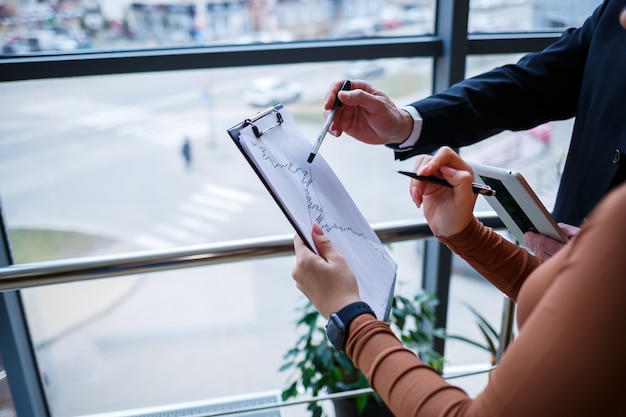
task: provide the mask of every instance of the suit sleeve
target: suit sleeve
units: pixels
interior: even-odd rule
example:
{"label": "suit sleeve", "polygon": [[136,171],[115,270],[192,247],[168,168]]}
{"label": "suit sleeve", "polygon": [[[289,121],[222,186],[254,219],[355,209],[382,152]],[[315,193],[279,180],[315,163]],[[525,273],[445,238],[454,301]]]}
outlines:
{"label": "suit sleeve", "polygon": [[574,116],[576,109],[589,46],[598,21],[608,2],[604,2],[580,28],[566,30],[558,41],[541,52],[527,54],[516,65],[506,65],[458,83],[447,90],[411,104],[418,110],[424,120],[419,140],[413,148],[396,152],[396,159],[404,159],[419,153],[432,152],[444,144],[456,148],[474,143],[505,130],[525,130],[551,120],[564,120]]}

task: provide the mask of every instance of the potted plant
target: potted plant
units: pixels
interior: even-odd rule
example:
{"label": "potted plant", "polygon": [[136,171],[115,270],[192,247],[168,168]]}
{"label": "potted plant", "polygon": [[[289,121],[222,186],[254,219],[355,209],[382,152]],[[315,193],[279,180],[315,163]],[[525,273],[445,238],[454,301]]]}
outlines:
{"label": "potted plant", "polygon": [[[301,315],[296,322],[296,327],[301,334],[292,348],[288,350],[284,356],[285,363],[281,366],[280,371],[291,371],[287,387],[282,393],[283,401],[304,394],[315,396],[321,393],[333,393],[369,387],[369,383],[361,371],[356,368],[346,354],[335,350],[326,339],[325,334],[326,321],[315,309],[309,301],[300,309]],[[413,350],[427,363],[441,373],[443,367],[443,357],[432,348],[433,335],[434,311],[437,301],[433,295],[420,290],[412,299],[399,295],[393,297],[389,321],[392,329],[407,347]],[[380,407],[391,415],[377,395],[366,395],[343,400],[334,400],[335,415],[344,415],[347,408],[353,407],[352,414],[365,415],[371,408],[375,408],[376,416],[382,417]],[[307,406],[313,417],[320,417],[325,413],[317,402],[312,402]]]}

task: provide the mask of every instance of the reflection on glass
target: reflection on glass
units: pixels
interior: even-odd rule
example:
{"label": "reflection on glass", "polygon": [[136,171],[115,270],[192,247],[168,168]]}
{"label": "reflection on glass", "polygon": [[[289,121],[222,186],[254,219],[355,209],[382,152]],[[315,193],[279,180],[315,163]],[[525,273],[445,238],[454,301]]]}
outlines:
{"label": "reflection on glass", "polygon": [[433,32],[433,0],[392,1],[350,0],[310,0],[297,2],[265,0],[229,0],[217,2],[208,0],[186,2],[146,0],[142,2],[123,0],[61,2],[47,0],[35,2],[10,2],[0,5],[0,33],[3,40],[2,54],[16,54],[47,51],[76,51],[84,49],[100,49],[104,50],[133,48],[202,46],[226,44],[242,44],[382,36],[422,35]]}
{"label": "reflection on glass", "polygon": [[15,410],[9,385],[8,376],[6,371],[4,367],[4,363],[1,354],[0,356],[0,416],[5,417],[16,417],[17,415]]}
{"label": "reflection on glass", "polygon": [[[419,58],[293,65],[27,81],[0,84],[0,179],[3,209],[16,263],[164,248],[294,233],[291,227],[229,137],[226,129],[264,109],[248,95],[260,79],[276,78],[299,91],[287,106],[305,135],[313,141],[323,124],[322,103],[329,83],[349,77],[367,78],[401,105],[429,94],[432,60]],[[281,388],[287,376],[277,373],[285,348],[293,345],[294,310],[302,301],[290,277],[293,259],[278,259],[27,289],[22,295],[47,399],[55,417],[69,416],[195,400]],[[371,224],[419,216],[407,195],[406,182],[397,175],[396,169],[411,169],[413,161],[395,162],[392,151],[384,147],[366,146],[345,136],[327,138],[321,150]],[[416,272],[422,267],[413,246],[392,252],[393,259]],[[274,99],[283,86],[270,83],[261,93]]]}
{"label": "reflection on glass", "polygon": [[485,32],[491,33],[498,32],[518,32],[531,31],[562,30],[569,27],[578,27],[590,16],[595,8],[600,5],[601,1],[597,0],[591,2],[576,0],[544,0],[540,1],[522,0],[470,0],[470,11],[468,25],[468,32],[472,33]]}

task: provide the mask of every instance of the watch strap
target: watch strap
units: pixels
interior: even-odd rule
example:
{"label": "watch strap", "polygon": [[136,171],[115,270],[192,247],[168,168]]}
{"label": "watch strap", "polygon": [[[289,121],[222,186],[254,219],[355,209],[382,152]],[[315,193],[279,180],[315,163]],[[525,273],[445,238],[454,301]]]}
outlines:
{"label": "watch strap", "polygon": [[361,301],[355,302],[344,307],[336,313],[341,320],[345,327],[347,329],[352,320],[358,316],[364,314],[370,314],[375,316],[374,312],[367,303]]}
{"label": "watch strap", "polygon": [[375,313],[366,302],[358,301],[350,304],[344,307],[336,313],[332,313],[326,328],[327,337],[336,349],[341,351],[345,350],[348,328],[351,322],[357,317],[363,314],[370,314],[376,317]]}

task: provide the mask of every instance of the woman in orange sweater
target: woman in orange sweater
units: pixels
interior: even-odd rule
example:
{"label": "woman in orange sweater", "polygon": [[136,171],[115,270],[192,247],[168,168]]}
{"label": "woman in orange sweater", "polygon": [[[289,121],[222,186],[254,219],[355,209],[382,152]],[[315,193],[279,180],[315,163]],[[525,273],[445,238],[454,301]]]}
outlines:
{"label": "woman in orange sweater", "polygon": [[626,416],[626,293],[626,185],[620,186],[605,197],[583,225],[580,234],[551,258],[544,262],[481,224],[472,214],[476,198],[471,187],[473,175],[470,167],[452,149],[444,147],[435,154],[418,157],[416,169],[420,174],[442,176],[451,184],[452,188],[411,180],[411,196],[418,207],[422,206],[433,234],[467,261],[491,282],[516,302],[519,333],[491,374],[484,391],[474,398],[444,380],[400,342],[385,322],[379,321],[361,305],[354,275],[318,225],[313,226],[312,234],[320,255],[311,252],[297,236],[294,241],[297,262],[292,274],[298,287],[326,318],[335,313],[350,312],[341,340],[335,343],[338,348],[344,348],[357,367],[362,369],[373,387],[397,417],[422,416],[532,417],[577,416]]}

